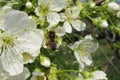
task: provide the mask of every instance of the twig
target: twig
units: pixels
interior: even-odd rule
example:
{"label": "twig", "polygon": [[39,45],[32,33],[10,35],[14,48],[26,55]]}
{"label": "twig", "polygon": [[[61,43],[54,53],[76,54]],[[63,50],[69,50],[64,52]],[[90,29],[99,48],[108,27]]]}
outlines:
{"label": "twig", "polygon": [[[119,75],[120,73],[120,72],[113,63],[112,60],[114,59],[110,60],[110,58],[102,51],[101,47],[100,49],[103,54],[107,59],[112,66],[116,71]],[[114,57],[113,56],[113,58],[114,58]]]}

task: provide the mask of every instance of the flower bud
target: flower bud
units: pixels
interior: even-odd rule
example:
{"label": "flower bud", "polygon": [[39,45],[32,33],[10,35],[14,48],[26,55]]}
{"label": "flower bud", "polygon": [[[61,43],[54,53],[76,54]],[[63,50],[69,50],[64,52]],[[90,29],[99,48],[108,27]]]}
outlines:
{"label": "flower bud", "polygon": [[93,74],[95,80],[108,80],[105,73],[102,71],[97,70],[91,73]]}
{"label": "flower bud", "polygon": [[94,8],[96,6],[95,2],[88,2],[86,7],[89,8]]}
{"label": "flower bud", "polygon": [[118,4],[114,2],[110,2],[109,4],[108,2],[108,9],[111,11],[116,11],[120,10],[120,8],[119,4]]}
{"label": "flower bud", "polygon": [[43,55],[40,55],[40,62],[42,66],[46,67],[50,67],[50,65],[51,63],[49,58]]}
{"label": "flower bud", "polygon": [[95,7],[95,3],[93,1],[90,5],[90,8],[94,8]]}
{"label": "flower bud", "polygon": [[118,11],[117,14],[117,18],[120,18],[120,11]]}
{"label": "flower bud", "polygon": [[101,20],[100,27],[104,28],[108,27],[108,24],[106,20]]}
{"label": "flower bud", "polygon": [[25,8],[31,9],[32,7],[32,3],[31,2],[27,2],[25,6],[27,7]]}
{"label": "flower bud", "polygon": [[87,71],[83,71],[83,73],[82,73],[85,78],[92,76],[91,75],[91,73]]}
{"label": "flower bud", "polygon": [[105,28],[108,27],[108,22],[105,20],[100,18],[97,18],[93,19],[93,24],[96,25],[101,28]]}

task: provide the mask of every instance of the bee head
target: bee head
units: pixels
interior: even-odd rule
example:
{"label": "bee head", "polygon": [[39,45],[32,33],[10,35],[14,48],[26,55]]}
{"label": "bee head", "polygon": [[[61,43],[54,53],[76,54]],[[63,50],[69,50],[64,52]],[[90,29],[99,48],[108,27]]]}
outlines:
{"label": "bee head", "polygon": [[51,37],[54,38],[55,38],[55,32],[53,31],[49,31],[48,37],[49,35],[50,39]]}

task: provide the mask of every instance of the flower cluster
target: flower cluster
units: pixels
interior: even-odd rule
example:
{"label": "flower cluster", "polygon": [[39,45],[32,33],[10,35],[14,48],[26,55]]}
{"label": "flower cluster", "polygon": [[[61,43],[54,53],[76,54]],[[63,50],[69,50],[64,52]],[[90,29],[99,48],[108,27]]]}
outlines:
{"label": "flower cluster", "polygon": [[[32,0],[25,1],[19,0],[11,0],[10,5],[9,2],[4,5],[3,6],[0,11],[0,68],[0,80],[107,80],[106,74],[102,71],[92,68],[94,66],[91,54],[92,55],[99,47],[98,42],[93,38],[96,38],[100,35],[97,35],[96,30],[111,30],[120,35],[120,27],[119,23],[120,13],[120,5],[116,2],[111,2],[107,1],[97,2],[98,0],[93,1],[91,0]],[[116,19],[115,24],[111,19],[113,16],[112,20]]]}
{"label": "flower cluster", "polygon": [[21,12],[17,10],[13,10],[9,12],[6,15],[2,25],[1,26],[2,30],[1,28],[0,37],[0,50],[1,54],[0,59],[2,66],[5,71],[9,73],[9,75],[14,76],[12,75],[17,75],[23,72],[23,64],[26,63],[31,62],[29,63],[33,62],[37,55],[38,57],[40,50],[42,42],[43,36],[43,32],[44,31],[35,29],[36,25],[36,24],[35,20],[29,17],[28,16],[25,12]]}

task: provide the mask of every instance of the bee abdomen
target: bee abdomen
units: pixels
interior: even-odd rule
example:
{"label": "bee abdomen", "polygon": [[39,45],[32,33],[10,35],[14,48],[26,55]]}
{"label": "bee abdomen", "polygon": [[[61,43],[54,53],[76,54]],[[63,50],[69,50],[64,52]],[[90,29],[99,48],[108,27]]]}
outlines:
{"label": "bee abdomen", "polygon": [[57,42],[50,42],[50,45],[49,46],[51,50],[55,51],[57,46],[56,43]]}

